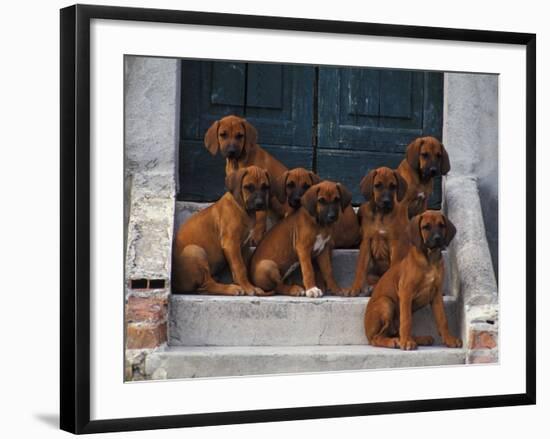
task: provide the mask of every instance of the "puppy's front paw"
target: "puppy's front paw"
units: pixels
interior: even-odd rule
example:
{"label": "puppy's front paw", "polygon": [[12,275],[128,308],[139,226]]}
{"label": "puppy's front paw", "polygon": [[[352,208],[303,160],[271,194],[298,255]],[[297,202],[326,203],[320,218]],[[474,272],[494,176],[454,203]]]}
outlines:
{"label": "puppy's front paw", "polygon": [[250,285],[251,286],[246,286],[244,289],[246,294],[252,296],[252,295],[261,296],[266,295],[264,291],[261,288]]}
{"label": "puppy's front paw", "polygon": [[361,289],[354,288],[353,286],[350,288],[348,288],[342,289],[342,293],[340,294],[343,296],[350,297],[354,297],[358,296],[361,292]]}
{"label": "puppy's front paw", "polygon": [[454,348],[461,348],[462,346],[462,340],[456,337],[452,336],[449,336],[444,339],[444,342],[447,347]]}
{"label": "puppy's front paw", "polygon": [[309,297],[310,298],[316,298],[321,297],[323,296],[323,292],[317,287],[313,287],[308,289],[305,291],[305,296]]}
{"label": "puppy's front paw", "polygon": [[416,350],[417,348],[417,343],[411,338],[407,338],[405,339],[400,339],[399,342],[400,348],[403,350]]}
{"label": "puppy's front paw", "polygon": [[245,292],[243,288],[239,285],[235,284],[230,284],[232,285],[228,285],[227,289],[230,294],[236,296],[240,296],[245,295]]}

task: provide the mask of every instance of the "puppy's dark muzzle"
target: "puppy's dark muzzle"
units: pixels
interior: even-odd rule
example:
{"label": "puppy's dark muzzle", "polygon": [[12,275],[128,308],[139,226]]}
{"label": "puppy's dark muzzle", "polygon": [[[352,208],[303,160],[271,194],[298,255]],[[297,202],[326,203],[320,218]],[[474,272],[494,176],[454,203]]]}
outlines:
{"label": "puppy's dark muzzle", "polygon": [[300,207],[301,205],[301,201],[300,197],[290,197],[288,201],[289,205],[294,209],[296,209]]}
{"label": "puppy's dark muzzle", "polygon": [[331,224],[337,221],[338,217],[338,212],[336,211],[328,211],[324,216],[324,220],[325,224]]}
{"label": "puppy's dark muzzle", "polygon": [[443,237],[439,234],[435,234],[431,236],[430,237],[426,243],[426,246],[431,249],[440,248],[444,246],[444,241]]}
{"label": "puppy's dark muzzle", "polygon": [[257,200],[253,203],[254,209],[255,210],[264,210],[266,209],[266,205],[265,201],[261,200]]}
{"label": "puppy's dark muzzle", "polygon": [[392,197],[388,195],[384,195],[380,200],[379,205],[380,209],[384,212],[390,212],[393,208],[393,201]]}
{"label": "puppy's dark muzzle", "polygon": [[440,171],[438,166],[433,166],[433,165],[424,169],[423,173],[424,175],[424,179],[427,180],[431,179],[440,175]]}
{"label": "puppy's dark muzzle", "polygon": [[233,159],[238,157],[239,153],[239,149],[237,146],[233,145],[229,145],[223,152],[225,157],[228,158]]}

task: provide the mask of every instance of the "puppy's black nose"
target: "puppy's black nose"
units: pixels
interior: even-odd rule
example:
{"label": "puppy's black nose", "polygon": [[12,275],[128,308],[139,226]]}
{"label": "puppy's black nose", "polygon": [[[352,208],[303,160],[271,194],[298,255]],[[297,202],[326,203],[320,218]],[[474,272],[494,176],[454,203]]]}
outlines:
{"label": "puppy's black nose", "polygon": [[437,176],[439,172],[437,168],[438,167],[430,167],[429,172],[430,176],[435,177],[433,176]]}
{"label": "puppy's black nose", "polygon": [[384,199],[382,203],[384,208],[390,208],[392,205],[392,200],[390,199]]}
{"label": "puppy's black nose", "polygon": [[332,222],[336,220],[337,216],[337,214],[333,212],[331,212],[327,214],[327,220],[330,222]]}
{"label": "puppy's black nose", "polygon": [[256,200],[254,204],[255,208],[255,209],[259,210],[264,208],[265,206],[265,205],[264,201],[260,200]]}
{"label": "puppy's black nose", "polygon": [[294,197],[289,199],[289,205],[294,208],[295,208],[299,207],[301,203],[301,199],[298,197],[294,198]]}
{"label": "puppy's black nose", "polygon": [[441,245],[442,241],[442,236],[440,235],[435,235],[433,238],[435,244],[437,245]]}
{"label": "puppy's black nose", "polygon": [[229,158],[234,158],[236,155],[236,149],[232,148],[228,148],[226,151],[226,156]]}

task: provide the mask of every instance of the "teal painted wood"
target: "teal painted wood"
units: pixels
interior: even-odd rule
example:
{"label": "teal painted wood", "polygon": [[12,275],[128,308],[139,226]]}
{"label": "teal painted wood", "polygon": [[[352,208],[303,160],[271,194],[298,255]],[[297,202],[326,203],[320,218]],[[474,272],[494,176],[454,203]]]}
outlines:
{"label": "teal painted wood", "polygon": [[180,174],[178,198],[184,200],[211,201],[217,199],[224,191],[224,161],[219,157],[212,157],[202,145],[204,134],[213,122],[228,114],[235,114],[246,118],[258,129],[258,143],[264,148],[275,153],[278,159],[290,167],[313,167],[313,113],[314,67],[307,66],[253,63],[242,63],[183,60],[182,65],[182,80],[181,133],[179,162]]}
{"label": "teal painted wood", "polygon": [[[358,68],[319,67],[319,107],[318,122],[317,171],[324,177],[339,180],[349,185],[354,194],[353,203],[363,202],[358,190],[359,181],[370,169],[380,166],[396,167],[402,159],[408,144],[417,136],[432,135],[442,139],[443,74],[413,71]],[[429,204],[433,208],[440,208],[441,190],[439,181]]]}

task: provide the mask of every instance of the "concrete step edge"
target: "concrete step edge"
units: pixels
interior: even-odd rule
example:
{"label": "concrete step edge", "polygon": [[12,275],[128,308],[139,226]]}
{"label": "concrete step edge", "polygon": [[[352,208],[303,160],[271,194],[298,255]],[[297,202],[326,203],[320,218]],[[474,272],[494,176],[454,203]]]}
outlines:
{"label": "concrete step edge", "polygon": [[232,347],[170,347],[163,351],[152,352],[147,358],[145,365],[146,373],[154,379],[175,379],[201,377],[257,375],[288,373],[303,373],[390,368],[401,368],[460,365],[465,363],[466,353],[464,349],[452,349],[444,347],[422,347],[414,351],[403,351],[399,349],[376,348],[368,345],[359,346],[325,346],[275,347],[271,346],[259,347],[240,346]]}

